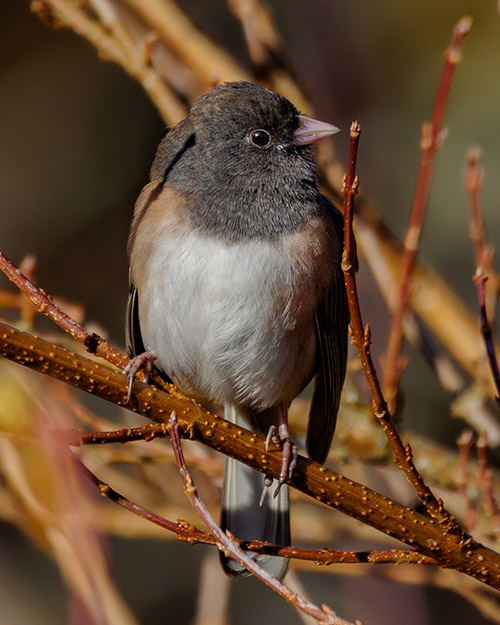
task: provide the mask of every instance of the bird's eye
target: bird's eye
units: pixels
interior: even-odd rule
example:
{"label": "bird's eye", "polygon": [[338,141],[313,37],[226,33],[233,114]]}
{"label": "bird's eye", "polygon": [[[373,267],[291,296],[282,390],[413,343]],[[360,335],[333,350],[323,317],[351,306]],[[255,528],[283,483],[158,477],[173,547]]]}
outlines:
{"label": "bird's eye", "polygon": [[258,147],[265,147],[269,144],[271,139],[270,135],[267,131],[262,129],[258,129],[251,132],[250,137],[251,142]]}

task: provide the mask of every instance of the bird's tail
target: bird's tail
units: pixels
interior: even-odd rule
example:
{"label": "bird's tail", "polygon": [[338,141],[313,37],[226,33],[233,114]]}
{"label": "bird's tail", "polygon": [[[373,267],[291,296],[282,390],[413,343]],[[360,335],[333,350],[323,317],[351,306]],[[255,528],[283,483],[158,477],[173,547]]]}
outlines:
{"label": "bird's tail", "polygon": [[[275,498],[274,495],[276,482],[268,489],[261,507],[259,504],[264,486],[264,475],[233,459],[226,457],[225,464],[223,486],[221,523],[223,530],[227,529],[237,538],[245,540],[261,540],[280,545],[290,545],[288,486],[284,484]],[[278,409],[267,410],[265,414],[255,413],[237,406],[225,404],[225,419],[248,429],[256,430],[256,423],[278,423]],[[271,575],[280,580],[284,577],[288,568],[288,560],[280,557],[245,552]],[[247,572],[238,562],[221,554],[221,560],[224,570],[231,575],[243,575]]]}

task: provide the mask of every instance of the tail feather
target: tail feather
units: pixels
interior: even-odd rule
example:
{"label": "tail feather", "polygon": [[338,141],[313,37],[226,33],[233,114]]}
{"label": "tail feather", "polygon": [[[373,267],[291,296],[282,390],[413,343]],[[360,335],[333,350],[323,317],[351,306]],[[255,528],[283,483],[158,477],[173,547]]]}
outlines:
{"label": "tail feather", "polygon": [[[264,475],[233,459],[226,457],[223,487],[221,525],[223,529],[227,529],[237,538],[245,540],[261,540],[281,545],[290,545],[288,488],[285,484],[280,490],[278,495],[275,499],[273,487],[269,488],[261,507],[259,503],[264,485]],[[288,560],[284,558],[247,552],[247,554],[275,578],[282,579],[286,573],[288,566]],[[225,418],[248,429],[255,429],[254,420],[250,411],[231,405],[225,405]],[[233,575],[243,575],[247,572],[238,562],[221,554],[221,561],[226,573]],[[257,419],[259,414],[253,413]]]}

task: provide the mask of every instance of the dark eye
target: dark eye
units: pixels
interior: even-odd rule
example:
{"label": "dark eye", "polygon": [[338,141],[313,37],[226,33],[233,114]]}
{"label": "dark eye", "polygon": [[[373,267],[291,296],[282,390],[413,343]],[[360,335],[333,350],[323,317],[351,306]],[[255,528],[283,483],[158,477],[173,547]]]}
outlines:
{"label": "dark eye", "polygon": [[250,135],[250,139],[253,144],[259,147],[265,147],[269,144],[271,139],[270,135],[267,131],[262,129],[251,131]]}

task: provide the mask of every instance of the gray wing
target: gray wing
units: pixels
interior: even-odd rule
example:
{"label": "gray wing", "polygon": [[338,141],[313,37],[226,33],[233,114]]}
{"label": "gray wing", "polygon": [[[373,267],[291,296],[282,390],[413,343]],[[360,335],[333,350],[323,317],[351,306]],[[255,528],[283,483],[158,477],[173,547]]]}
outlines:
{"label": "gray wing", "polygon": [[133,284],[130,284],[130,288],[129,293],[126,310],[126,345],[127,353],[131,358],[146,351],[143,342],[140,327],[138,309],[138,297],[137,290]]}
{"label": "gray wing", "polygon": [[339,262],[335,278],[333,283],[318,307],[315,317],[315,323],[318,346],[319,366],[315,382],[315,387],[310,410],[306,444],[309,457],[320,463],[324,462],[328,453],[334,433],[342,388],[345,376],[347,356],[347,336],[349,316],[343,273]]}
{"label": "gray wing", "polygon": [[[136,288],[131,282],[130,286],[129,295],[126,310],[126,347],[129,357],[132,358],[137,355],[144,353],[146,349],[144,345],[140,328],[138,301],[138,293]],[[172,384],[172,380],[161,370],[155,369],[162,379]]]}

